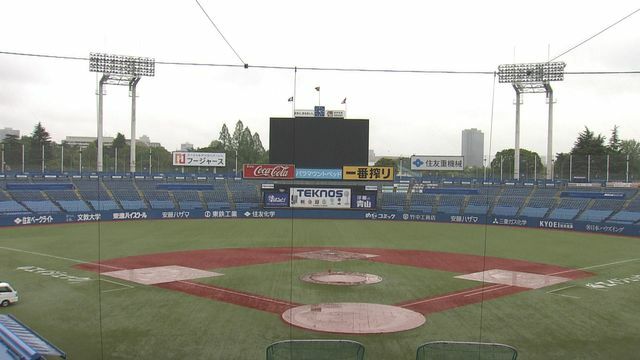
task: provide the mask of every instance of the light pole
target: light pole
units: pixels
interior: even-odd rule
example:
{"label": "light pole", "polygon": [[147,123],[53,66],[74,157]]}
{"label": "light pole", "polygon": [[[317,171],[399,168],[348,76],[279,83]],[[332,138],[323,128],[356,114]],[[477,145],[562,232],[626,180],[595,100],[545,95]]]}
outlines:
{"label": "light pole", "polygon": [[238,151],[236,148],[235,153],[235,164],[234,177],[237,177],[238,173],[237,175],[238,163]]}
{"label": "light pole", "polygon": [[547,170],[546,179],[552,179],[552,163],[553,119],[553,90],[550,85],[550,81],[562,81],[564,78],[564,69],[566,65],[564,62],[547,62],[543,63],[511,64],[503,64],[498,67],[499,83],[511,83],[516,93],[516,122],[514,160],[514,179],[518,181],[519,177],[520,139],[520,116],[521,94],[526,93],[546,93],[549,107],[548,112],[547,164]]}
{"label": "light pole", "polygon": [[3,143],[1,147],[1,151],[2,155],[1,159],[2,171],[3,175],[5,172],[5,144]]}
{"label": "light pole", "polygon": [[135,151],[136,139],[135,135],[136,121],[136,87],[142,76],[155,76],[155,59],[151,58],[126,56],[98,53],[90,53],[90,71],[104,74],[98,82],[97,99],[97,158],[96,165],[98,173],[103,171],[103,105],[104,85],[121,85],[128,86],[132,98],[131,103],[131,142],[130,165],[130,172],[135,173],[136,164]]}

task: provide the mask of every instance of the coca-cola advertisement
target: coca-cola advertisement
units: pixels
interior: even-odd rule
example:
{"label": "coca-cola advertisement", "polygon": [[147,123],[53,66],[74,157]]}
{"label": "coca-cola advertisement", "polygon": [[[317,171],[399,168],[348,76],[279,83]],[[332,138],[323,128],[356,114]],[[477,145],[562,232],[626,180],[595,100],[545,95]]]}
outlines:
{"label": "coca-cola advertisement", "polygon": [[243,178],[248,179],[295,179],[295,166],[291,164],[244,164],[243,169]]}

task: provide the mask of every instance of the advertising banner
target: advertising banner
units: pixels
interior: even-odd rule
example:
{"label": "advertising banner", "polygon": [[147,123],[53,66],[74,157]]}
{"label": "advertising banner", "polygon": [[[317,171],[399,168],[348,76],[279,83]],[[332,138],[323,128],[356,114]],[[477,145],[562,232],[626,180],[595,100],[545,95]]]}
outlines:
{"label": "advertising banner", "polygon": [[266,208],[270,208],[277,207],[275,208],[285,207],[289,207],[289,193],[285,192],[264,192],[264,205]]}
{"label": "advertising banner", "polygon": [[394,181],[394,167],[374,166],[343,166],[343,180],[354,180],[377,181]]}
{"label": "advertising banner", "polygon": [[173,166],[188,166],[211,167],[224,167],[226,160],[226,153],[216,153],[194,152],[182,152],[177,151],[172,153],[173,161]]}
{"label": "advertising banner", "polygon": [[352,199],[352,208],[359,209],[375,209],[376,205],[377,195],[374,193],[370,194],[353,194]]}
{"label": "advertising banner", "polygon": [[340,209],[347,209],[351,208],[351,189],[345,188],[290,188],[290,206],[293,208],[317,208]]}
{"label": "advertising banner", "polygon": [[415,155],[411,157],[411,170],[420,171],[431,171],[435,170],[450,171],[460,171],[464,170],[464,158],[461,156],[417,156]]}
{"label": "advertising banner", "polygon": [[245,164],[243,167],[243,178],[248,179],[295,179],[295,166],[290,164]]}
{"label": "advertising banner", "polygon": [[338,180],[342,179],[342,169],[314,169],[296,168],[295,171],[296,175],[296,179],[309,179]]}

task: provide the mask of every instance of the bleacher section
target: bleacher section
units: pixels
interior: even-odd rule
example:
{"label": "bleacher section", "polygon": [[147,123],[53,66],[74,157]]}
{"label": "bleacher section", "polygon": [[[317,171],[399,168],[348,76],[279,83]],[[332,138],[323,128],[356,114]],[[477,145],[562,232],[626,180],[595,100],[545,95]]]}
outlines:
{"label": "bleacher section", "polygon": [[437,199],[435,195],[417,193],[413,193],[411,199],[410,209],[413,211],[429,214],[433,213],[433,210]]}
{"label": "bleacher section", "polygon": [[[388,210],[403,211],[407,194],[408,193],[396,193],[390,192],[392,193],[382,193],[382,199],[381,206],[383,210]],[[415,196],[416,194],[412,194]]]}
{"label": "bleacher section", "polygon": [[437,207],[437,212],[447,214],[460,214],[462,205],[465,198],[464,196],[456,195],[447,196],[441,195],[439,198],[439,203]]}
{"label": "bleacher section", "polygon": [[[16,176],[0,179],[0,215],[88,212],[96,210],[133,210],[150,209],[173,210],[233,210],[244,211],[262,207],[261,181],[239,179],[222,179],[206,177],[167,176],[141,177],[83,175],[70,177]],[[617,224],[640,224],[640,197],[636,188],[568,187],[558,184],[554,186],[506,183],[502,185],[490,182],[466,181],[417,182],[406,179],[399,183],[376,183],[379,189],[378,210],[407,211],[424,214],[471,215],[492,215],[496,216],[612,223]],[[330,180],[308,183],[319,186],[336,184]]]}

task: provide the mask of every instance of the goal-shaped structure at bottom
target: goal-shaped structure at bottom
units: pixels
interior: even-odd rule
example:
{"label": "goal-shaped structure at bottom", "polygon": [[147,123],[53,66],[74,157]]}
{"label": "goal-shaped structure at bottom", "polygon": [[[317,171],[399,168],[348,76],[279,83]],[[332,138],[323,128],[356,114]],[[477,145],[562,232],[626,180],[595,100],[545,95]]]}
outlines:
{"label": "goal-shaped structure at bottom", "polygon": [[311,339],[309,340],[288,340],[276,342],[268,346],[266,352],[266,359],[269,360],[364,360],[364,346],[359,342],[348,340],[335,340]]}
{"label": "goal-shaped structure at bottom", "polygon": [[417,350],[416,360],[509,360],[515,360],[517,357],[517,350],[508,345],[493,343],[469,342],[443,341],[434,341],[419,346]]}

